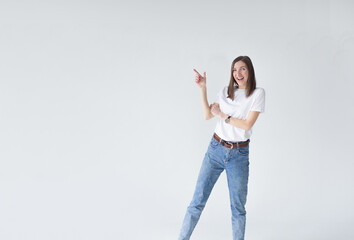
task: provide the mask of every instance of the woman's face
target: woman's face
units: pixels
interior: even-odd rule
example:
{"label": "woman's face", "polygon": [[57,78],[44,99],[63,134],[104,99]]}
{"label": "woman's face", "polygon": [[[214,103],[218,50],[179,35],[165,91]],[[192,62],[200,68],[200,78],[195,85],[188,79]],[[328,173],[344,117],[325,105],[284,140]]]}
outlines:
{"label": "woman's face", "polygon": [[248,69],[246,65],[243,61],[239,61],[235,63],[233,69],[233,76],[237,83],[239,87],[239,89],[244,89],[246,88],[249,74]]}

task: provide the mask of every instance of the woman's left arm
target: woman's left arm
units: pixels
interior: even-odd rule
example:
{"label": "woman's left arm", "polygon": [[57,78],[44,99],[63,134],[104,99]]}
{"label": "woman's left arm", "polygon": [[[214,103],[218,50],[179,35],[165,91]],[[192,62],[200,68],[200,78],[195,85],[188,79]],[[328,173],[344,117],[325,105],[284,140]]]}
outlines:
{"label": "woman's left arm", "polygon": [[[258,117],[260,112],[256,111],[251,111],[248,116],[246,120],[244,120],[236,118],[231,117],[230,120],[229,124],[230,124],[236,127],[241,128],[247,131],[250,130],[256,121]],[[229,115],[223,114],[224,115],[220,117],[224,120],[228,117],[228,116]]]}
{"label": "woman's left arm", "polygon": [[[256,121],[258,117],[260,112],[256,111],[251,111],[248,115],[247,119],[245,120],[240,119],[232,117],[230,119],[229,125],[230,124],[236,127],[243,129],[247,131],[251,129]],[[220,108],[218,104],[217,103],[212,105],[211,111],[213,115],[218,117],[222,119],[223,121],[228,118],[228,115],[225,114],[220,111]]]}

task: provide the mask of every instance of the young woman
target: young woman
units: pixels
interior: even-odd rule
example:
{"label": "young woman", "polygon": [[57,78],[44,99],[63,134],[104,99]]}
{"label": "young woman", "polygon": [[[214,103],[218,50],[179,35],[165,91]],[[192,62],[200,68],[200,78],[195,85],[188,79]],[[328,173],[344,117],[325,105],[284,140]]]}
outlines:
{"label": "young woman", "polygon": [[265,93],[264,89],[256,87],[256,83],[255,74],[252,62],[248,56],[239,56],[232,62],[231,69],[231,76],[229,85],[224,87],[218,94],[218,101],[209,106],[207,99],[206,82],[206,73],[204,72],[203,76],[194,69],[196,73],[195,80],[201,91],[202,107],[203,115],[206,120],[217,117],[217,124],[206,153],[200,170],[193,198],[186,212],[180,233],[179,240],[185,240],[189,239],[198,221],[213,187],[221,173],[225,170],[226,172],[231,206],[233,238],[235,240],[243,240],[245,233],[246,214],[245,207],[246,201],[249,170],[249,145],[252,128],[258,117],[259,113],[264,112],[265,104]]}

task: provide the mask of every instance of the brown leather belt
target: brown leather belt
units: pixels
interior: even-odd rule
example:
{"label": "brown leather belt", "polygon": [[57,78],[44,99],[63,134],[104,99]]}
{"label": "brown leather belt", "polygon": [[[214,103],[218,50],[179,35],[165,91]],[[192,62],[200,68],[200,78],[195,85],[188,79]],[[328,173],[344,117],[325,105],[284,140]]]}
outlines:
{"label": "brown leather belt", "polygon": [[249,139],[245,142],[238,143],[234,143],[228,142],[222,139],[221,139],[215,132],[213,136],[216,141],[219,142],[225,147],[230,149],[235,148],[240,148],[245,147],[249,145],[250,139]]}

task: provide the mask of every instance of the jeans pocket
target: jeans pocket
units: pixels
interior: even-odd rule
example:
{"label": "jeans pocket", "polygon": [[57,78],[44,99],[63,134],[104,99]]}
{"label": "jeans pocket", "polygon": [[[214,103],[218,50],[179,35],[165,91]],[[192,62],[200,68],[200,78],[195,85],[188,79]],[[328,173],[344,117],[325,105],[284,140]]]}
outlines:
{"label": "jeans pocket", "polygon": [[240,148],[239,147],[238,151],[240,155],[244,156],[248,156],[249,154],[249,146],[244,147]]}
{"label": "jeans pocket", "polygon": [[210,142],[210,146],[214,148],[215,148],[221,143],[217,142],[213,137]]}

